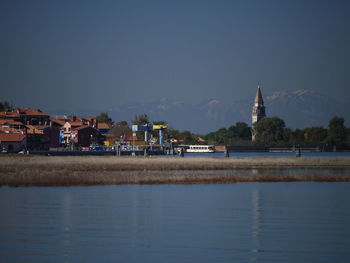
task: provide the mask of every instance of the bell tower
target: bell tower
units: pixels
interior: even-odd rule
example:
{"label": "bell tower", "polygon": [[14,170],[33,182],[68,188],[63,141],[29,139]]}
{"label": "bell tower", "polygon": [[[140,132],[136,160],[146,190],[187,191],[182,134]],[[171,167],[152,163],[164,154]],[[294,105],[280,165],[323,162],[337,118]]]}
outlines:
{"label": "bell tower", "polygon": [[263,98],[261,92],[260,86],[258,84],[258,88],[256,94],[252,111],[252,124],[253,124],[259,121],[263,118],[266,117],[265,108]]}
{"label": "bell tower", "polygon": [[[252,127],[253,125],[258,122],[266,116],[264,103],[259,84],[258,85],[258,86],[255,98],[254,103],[252,110]],[[256,132],[254,131],[254,127],[252,129],[252,138],[253,142],[255,140]]]}

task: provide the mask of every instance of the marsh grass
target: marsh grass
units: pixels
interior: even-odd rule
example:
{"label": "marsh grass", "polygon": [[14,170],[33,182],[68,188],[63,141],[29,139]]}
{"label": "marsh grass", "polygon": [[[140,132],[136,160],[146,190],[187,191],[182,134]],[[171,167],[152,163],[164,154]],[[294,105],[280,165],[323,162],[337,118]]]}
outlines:
{"label": "marsh grass", "polygon": [[[247,158],[238,159],[234,158],[186,158],[150,157],[146,158],[140,157],[117,157],[113,156],[97,157],[83,156],[85,157],[73,156],[57,157],[4,155],[0,157],[0,186],[52,186],[97,185],[140,184],[197,184],[251,182],[290,182],[295,181],[350,182],[350,174],[306,174],[300,173],[280,174],[270,173],[259,174],[239,172],[239,170],[252,169],[260,169],[317,168],[350,168],[350,158]],[[223,172],[214,173],[219,170]]]}

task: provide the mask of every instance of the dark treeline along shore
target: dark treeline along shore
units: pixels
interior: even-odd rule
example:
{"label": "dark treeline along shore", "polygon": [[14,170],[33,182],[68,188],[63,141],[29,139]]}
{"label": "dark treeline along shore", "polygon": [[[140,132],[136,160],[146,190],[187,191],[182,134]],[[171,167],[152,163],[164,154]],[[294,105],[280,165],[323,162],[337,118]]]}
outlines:
{"label": "dark treeline along shore", "polygon": [[[6,155],[0,157],[0,186],[4,187],[35,186],[60,186],[93,185],[145,184],[197,184],[251,182],[286,182],[309,181],[332,182],[350,182],[350,174],[346,171],[350,170],[350,158],[288,158],[284,157],[276,158],[243,158],[245,159],[202,157],[204,158],[128,157],[59,157]],[[341,168],[346,172],[338,173],[320,173],[321,169],[336,169]],[[299,169],[297,173],[285,173],[273,172],[279,169]],[[314,172],[303,172],[304,167],[316,171]],[[257,174],[256,171],[265,171]]]}

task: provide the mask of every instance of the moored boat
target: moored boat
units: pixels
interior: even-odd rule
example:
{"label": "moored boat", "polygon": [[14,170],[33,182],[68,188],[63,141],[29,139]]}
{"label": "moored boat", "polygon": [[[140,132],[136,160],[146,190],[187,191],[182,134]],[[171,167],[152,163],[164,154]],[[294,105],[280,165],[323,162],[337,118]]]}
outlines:
{"label": "moored boat", "polygon": [[189,153],[211,153],[215,152],[215,148],[214,145],[188,145],[186,148],[186,152]]}

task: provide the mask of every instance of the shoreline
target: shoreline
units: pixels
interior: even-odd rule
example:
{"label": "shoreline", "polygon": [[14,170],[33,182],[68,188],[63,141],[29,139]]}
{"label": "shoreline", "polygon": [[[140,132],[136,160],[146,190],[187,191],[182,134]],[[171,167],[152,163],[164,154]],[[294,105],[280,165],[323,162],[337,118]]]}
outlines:
{"label": "shoreline", "polygon": [[[350,169],[350,158],[313,158],[277,157],[233,158],[198,157],[175,158],[163,157],[79,157],[25,156],[11,155],[0,157],[0,187],[45,186],[71,186],[141,184],[220,184],[244,182],[294,182],[307,181],[330,182],[350,182],[350,170],[343,173],[321,173],[316,171],[322,169]],[[313,173],[300,171],[296,173],[278,173],[268,172],[280,169],[300,169],[314,169]],[[264,171],[263,174],[255,171]]]}

